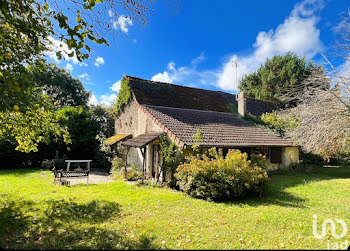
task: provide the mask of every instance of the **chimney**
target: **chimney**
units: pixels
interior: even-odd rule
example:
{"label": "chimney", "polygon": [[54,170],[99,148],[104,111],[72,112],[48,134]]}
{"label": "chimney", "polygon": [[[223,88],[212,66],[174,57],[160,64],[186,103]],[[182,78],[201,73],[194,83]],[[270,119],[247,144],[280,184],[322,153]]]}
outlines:
{"label": "chimney", "polygon": [[240,92],[236,97],[236,98],[238,105],[238,114],[240,117],[244,117],[246,114],[246,100],[244,92]]}

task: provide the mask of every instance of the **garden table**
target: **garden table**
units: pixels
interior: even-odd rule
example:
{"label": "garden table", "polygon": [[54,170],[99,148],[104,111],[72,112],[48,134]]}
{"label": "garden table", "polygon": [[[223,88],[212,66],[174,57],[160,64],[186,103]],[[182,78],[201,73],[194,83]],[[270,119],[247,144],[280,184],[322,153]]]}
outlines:
{"label": "garden table", "polygon": [[70,164],[73,163],[87,163],[87,168],[89,172],[90,170],[90,162],[92,162],[92,160],[65,160],[65,161],[67,164],[67,171],[69,171]]}

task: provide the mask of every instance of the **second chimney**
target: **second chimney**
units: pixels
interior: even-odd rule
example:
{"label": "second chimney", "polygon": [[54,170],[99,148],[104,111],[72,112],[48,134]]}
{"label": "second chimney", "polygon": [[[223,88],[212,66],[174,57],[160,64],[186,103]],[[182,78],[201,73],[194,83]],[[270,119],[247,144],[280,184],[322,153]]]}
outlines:
{"label": "second chimney", "polygon": [[240,92],[237,96],[238,110],[238,114],[240,117],[244,117],[246,114],[246,100],[244,92]]}

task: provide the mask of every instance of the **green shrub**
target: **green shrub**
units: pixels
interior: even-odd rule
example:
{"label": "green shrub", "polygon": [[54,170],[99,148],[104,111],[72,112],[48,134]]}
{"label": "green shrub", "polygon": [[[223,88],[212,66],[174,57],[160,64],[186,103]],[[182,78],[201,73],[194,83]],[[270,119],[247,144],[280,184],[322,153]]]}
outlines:
{"label": "green shrub", "polygon": [[256,195],[261,195],[265,190],[266,185],[270,180],[266,172],[262,168],[258,167],[258,162],[253,163],[247,159],[247,153],[242,153],[238,150],[230,150],[224,159],[221,148],[218,153],[215,147],[211,149],[209,149],[209,158],[205,154],[202,159],[193,156],[189,163],[182,164],[177,168],[177,172],[175,175],[178,180],[177,184],[181,190],[194,197],[208,199],[216,201],[226,201],[245,196],[249,194]]}
{"label": "green shrub", "polygon": [[136,181],[142,178],[142,172],[138,169],[136,168],[134,164],[129,168],[127,170],[127,178],[125,178],[129,181]]}
{"label": "green shrub", "polygon": [[298,125],[298,119],[295,118],[291,116],[286,117],[286,116],[283,117],[274,112],[270,113],[265,113],[261,115],[261,121],[263,125],[271,130],[275,133],[281,136],[284,136],[287,131],[294,128]]}
{"label": "green shrub", "polygon": [[260,154],[252,154],[251,157],[251,165],[256,166],[254,167],[259,167],[264,170],[267,171],[271,163],[270,162],[264,155]]}
{"label": "green shrub", "polygon": [[123,171],[123,167],[125,163],[123,159],[118,157],[114,157],[111,162],[112,166],[110,172],[112,178],[117,179],[122,179],[124,176]]}
{"label": "green shrub", "polygon": [[[125,168],[124,170],[125,162],[122,158],[116,157],[110,162],[112,163],[111,174],[112,178],[117,179],[124,179],[125,173]],[[132,164],[131,167],[127,167],[127,175],[126,180],[131,181],[135,181],[142,178],[142,172],[136,168],[134,164]]]}

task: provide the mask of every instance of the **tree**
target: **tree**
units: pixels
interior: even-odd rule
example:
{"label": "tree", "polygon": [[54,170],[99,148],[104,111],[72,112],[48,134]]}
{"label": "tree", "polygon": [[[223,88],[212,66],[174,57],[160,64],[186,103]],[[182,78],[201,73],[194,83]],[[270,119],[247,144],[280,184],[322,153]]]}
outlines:
{"label": "tree", "polygon": [[45,97],[38,98],[38,103],[23,112],[17,107],[12,111],[4,112],[0,111],[0,121],[6,121],[0,125],[0,141],[4,142],[8,142],[15,145],[16,150],[28,153],[32,151],[34,152],[38,151],[38,145],[41,143],[49,144],[52,140],[56,141],[61,138],[63,142],[67,144],[71,142],[69,136],[69,134],[66,127],[60,125],[57,121],[52,102]]}
{"label": "tree", "polygon": [[[91,158],[95,156],[96,152],[99,151],[99,143],[96,137],[99,133],[101,129],[99,123],[93,118],[91,110],[85,109],[82,107],[66,107],[59,110],[56,115],[57,120],[60,124],[62,126],[66,127],[70,135],[71,140],[71,144],[67,145],[62,141],[57,148],[59,151],[61,156],[64,154],[68,155],[71,158],[85,158],[88,156]],[[67,151],[67,146],[70,148]]]}
{"label": "tree", "polygon": [[[9,137],[5,140],[15,139],[18,151],[37,151],[37,142],[50,142],[50,135],[61,136],[64,128],[59,129],[55,126],[35,126],[44,123],[45,117],[55,125],[58,125],[53,116],[53,107],[35,84],[33,73],[29,70],[32,66],[36,68],[44,67],[42,59],[47,52],[55,52],[58,59],[65,58],[73,58],[80,61],[88,59],[92,44],[109,44],[104,37],[108,32],[114,31],[113,25],[117,23],[121,10],[125,11],[126,17],[141,24],[145,24],[147,20],[147,14],[151,9],[153,0],[123,0],[119,1],[109,0],[62,0],[62,4],[58,4],[55,0],[6,0],[0,2],[0,137]],[[55,46],[56,38],[62,42],[60,46]],[[40,111],[41,116],[34,116],[34,110]],[[11,128],[22,128],[23,132],[19,130],[14,130]]]}
{"label": "tree", "polygon": [[247,94],[247,96],[258,99],[271,101],[282,106],[287,104],[278,98],[285,88],[298,84],[309,75],[312,70],[317,68],[312,62],[307,64],[304,58],[300,58],[294,53],[288,53],[282,56],[278,55],[266,60],[265,65],[261,66],[257,71],[249,75],[246,75],[240,82],[239,89]]}
{"label": "tree", "polygon": [[39,87],[43,88],[45,94],[49,96],[53,100],[54,100],[57,108],[62,108],[66,106],[80,106],[87,107],[88,105],[89,98],[91,94],[87,91],[85,89],[81,81],[72,77],[71,74],[64,69],[60,68],[53,64],[49,64],[44,67],[37,68],[31,69],[33,73],[35,84]]}
{"label": "tree", "polygon": [[[350,91],[350,84],[347,78],[341,75],[328,59],[327,57],[322,54],[325,60],[328,64],[333,74],[328,74],[328,76],[322,72],[315,70],[303,81],[303,86],[316,86],[312,83],[316,83],[322,88],[308,88],[298,95],[298,106],[284,111],[281,113],[288,116],[292,115],[299,118],[299,125],[288,132],[287,135],[302,146],[305,151],[320,155],[326,160],[344,153],[349,157],[350,121],[350,105],[349,101]],[[340,29],[340,36],[342,40],[338,41],[339,48],[341,49],[342,57],[349,61],[348,55],[350,48],[349,44],[350,38],[350,31],[349,27],[350,13],[349,17],[342,22],[343,29]],[[348,74],[347,72],[342,74]]]}
{"label": "tree", "polygon": [[106,138],[110,137],[114,135],[114,117],[113,108],[106,108],[100,105],[96,105],[91,107],[92,115],[93,119],[99,123],[101,132]]}

